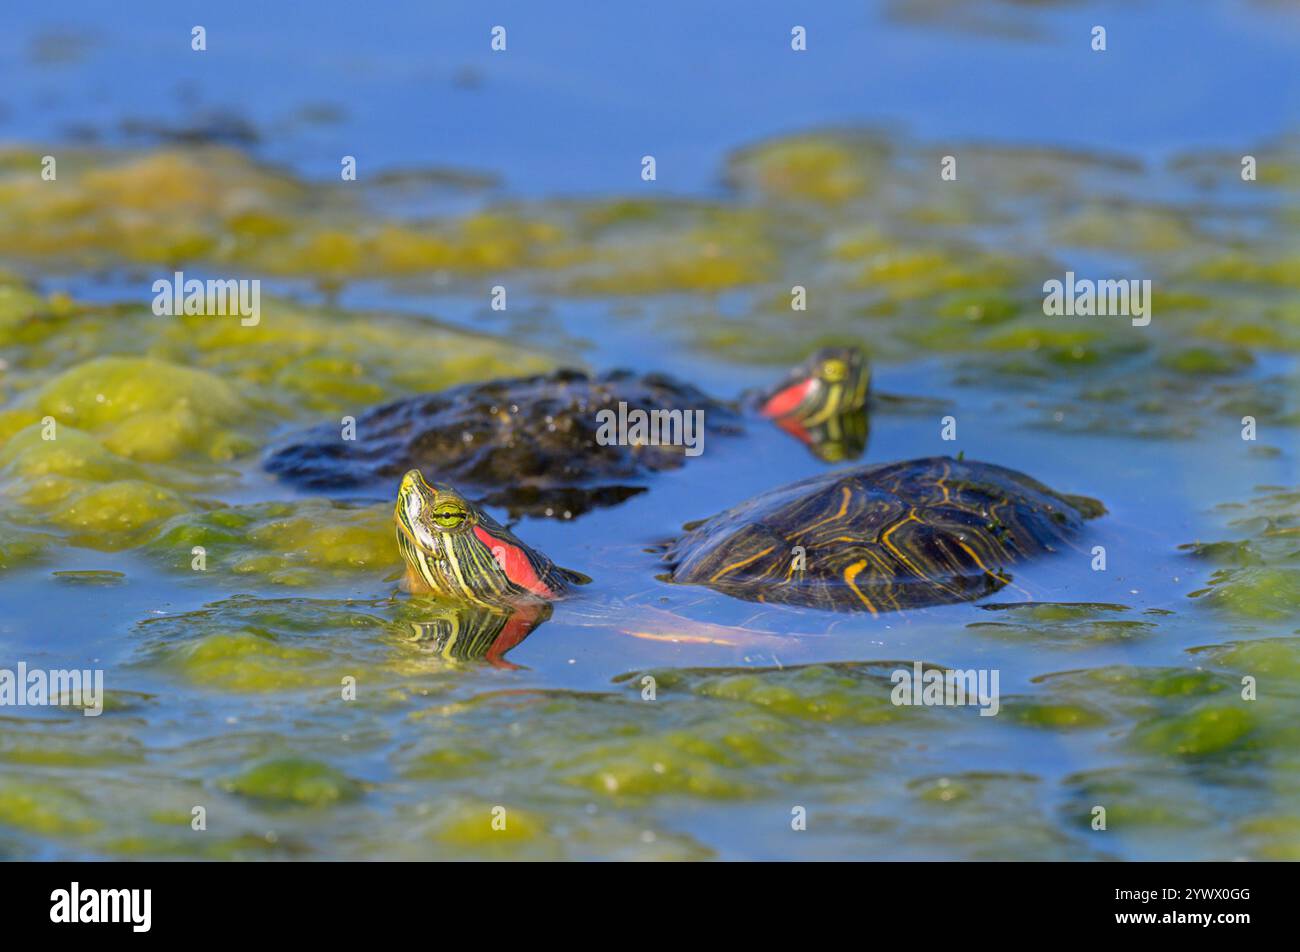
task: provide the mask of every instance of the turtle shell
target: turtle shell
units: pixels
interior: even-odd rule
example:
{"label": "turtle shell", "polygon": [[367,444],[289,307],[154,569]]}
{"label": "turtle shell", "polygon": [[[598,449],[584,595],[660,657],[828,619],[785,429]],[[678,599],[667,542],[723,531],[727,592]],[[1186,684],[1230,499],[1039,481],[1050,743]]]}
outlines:
{"label": "turtle shell", "polygon": [[680,467],[686,458],[685,446],[665,444],[622,445],[598,442],[601,410],[619,413],[619,403],[651,413],[704,411],[705,436],[742,432],[738,410],[666,375],[614,371],[598,376],[570,370],[466,385],[390,402],[367,410],[355,419],[355,439],[342,439],[340,426],[331,423],[292,435],[269,451],[264,467],[291,483],[313,490],[381,489],[410,469],[421,469],[429,478],[451,482],[478,495],[482,503],[504,506],[513,514],[576,515],[595,506],[614,504],[644,489],[637,481],[648,473]]}
{"label": "turtle shell", "polygon": [[881,612],[972,600],[997,591],[1010,581],[1006,566],[1055,551],[1081,531],[1083,521],[1106,512],[1097,500],[1059,494],[1024,474],[997,465],[937,457],[834,471],[773,490],[693,526],[664,553],[674,582],[703,585],[745,600],[815,607],[828,610]]}

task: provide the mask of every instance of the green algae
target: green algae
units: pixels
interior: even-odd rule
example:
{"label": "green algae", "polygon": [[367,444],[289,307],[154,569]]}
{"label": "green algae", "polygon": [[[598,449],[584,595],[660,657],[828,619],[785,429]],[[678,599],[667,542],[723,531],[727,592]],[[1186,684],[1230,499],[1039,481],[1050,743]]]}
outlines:
{"label": "green algae", "polygon": [[[549,360],[498,341],[398,316],[378,316],[363,323],[340,320],[335,313],[272,303],[257,328],[220,318],[159,319],[143,309],[76,307],[42,308],[34,297],[25,302],[10,300],[0,332],[0,367],[15,368],[3,378],[15,391],[0,407],[0,496],[16,504],[15,520],[26,527],[0,539],[0,565],[10,566],[38,558],[44,538],[109,551],[147,544],[165,520],[181,517],[172,534],[184,534],[184,522],[204,526],[213,495],[228,488],[275,428],[289,421],[314,422],[317,413],[356,414],[372,403],[403,393],[547,367]],[[296,522],[264,513],[266,525],[250,526],[246,552],[231,571],[273,577],[276,584],[311,584],[321,572],[377,566],[392,550],[344,513],[341,528],[296,532],[311,511]],[[265,534],[282,530],[293,548],[274,548]]]}
{"label": "green algae", "polygon": [[323,698],[331,694],[342,703],[341,685],[345,676],[363,680],[385,662],[383,643],[374,641],[375,637],[400,632],[400,625],[377,614],[373,603],[296,599],[261,599],[245,596],[217,602],[196,611],[145,620],[135,627],[141,666],[179,678],[211,691],[242,693],[267,693],[281,691],[310,691]]}
{"label": "green algae", "polygon": [[[183,514],[163,525],[146,550],[174,571],[190,572],[200,578],[212,575],[276,585],[301,587],[318,584],[331,577],[361,576],[381,579],[400,566],[394,544],[391,506],[387,504],[362,506],[312,499],[303,501],[227,507]],[[201,567],[196,569],[195,547],[203,549]]]}
{"label": "green algae", "polygon": [[5,571],[40,562],[45,556],[51,540],[49,535],[34,532],[14,524],[0,517],[0,571]]}
{"label": "green algae", "polygon": [[1026,726],[1050,729],[1056,731],[1097,728],[1109,724],[1110,718],[1106,711],[1086,704],[1053,702],[1013,696],[1003,699],[1002,708],[1008,718]]}
{"label": "green algae", "polygon": [[[564,282],[582,293],[615,286],[620,294],[630,286],[708,290],[752,282],[761,274],[765,243],[729,210],[689,212],[675,233],[643,241],[640,236],[618,234],[626,215],[587,215],[581,206],[491,209],[453,218],[414,223],[376,218],[348,188],[294,180],[226,149],[198,148],[146,154],[96,152],[65,157],[59,190],[41,188],[11,162],[0,161],[0,197],[7,205],[0,219],[0,254],[71,259],[78,263],[122,261],[168,266],[189,261],[251,269],[270,275],[309,276],[324,288],[338,288],[352,280],[448,272],[476,275],[512,270],[582,267]],[[39,239],[22,241],[19,235],[34,233]]]}
{"label": "green algae", "polygon": [[39,783],[15,783],[7,779],[0,779],[0,826],[13,827],[23,831],[45,836],[71,836],[91,833],[100,828],[103,821],[96,819],[89,810],[86,798],[58,786]]}
{"label": "green algae", "polygon": [[50,381],[15,408],[0,412],[0,439],[11,436],[16,430],[47,417],[100,437],[106,449],[130,459],[159,463],[186,454],[203,452],[220,461],[251,449],[251,444],[240,444],[226,426],[249,414],[245,403],[227,382],[212,374],[156,360],[106,357],[85,362]]}
{"label": "green algae", "polygon": [[1202,648],[1196,653],[1205,655],[1219,665],[1269,679],[1273,685],[1291,694],[1300,686],[1300,644],[1290,638],[1263,638],[1256,640]]}
{"label": "green algae", "polygon": [[313,677],[312,664],[327,661],[329,656],[322,652],[276,644],[255,632],[241,631],[207,636],[170,651],[162,665],[194,683],[212,689],[237,692],[279,690],[324,687],[328,682],[322,677]]}
{"label": "green algae", "polygon": [[67,570],[52,572],[53,577],[66,584],[72,585],[102,587],[121,584],[127,580],[124,573],[111,570]]}
{"label": "green algae", "polygon": [[357,799],[362,795],[363,790],[360,784],[335,768],[323,763],[305,759],[294,758],[276,760],[257,765],[242,773],[223,782],[223,786],[228,792],[274,804],[286,804],[321,807]]}
{"label": "green algae", "polygon": [[1188,593],[1198,604],[1227,615],[1250,619],[1281,620],[1294,617],[1300,610],[1300,494],[1294,490],[1276,489],[1260,492],[1246,504],[1230,504],[1219,507],[1227,531],[1242,538],[1183,544],[1180,548],[1201,560],[1220,567],[1211,574],[1206,587]]}
{"label": "green algae", "polygon": [[982,636],[1032,644],[1048,644],[1080,650],[1108,643],[1121,643],[1148,637],[1156,633],[1158,625],[1152,621],[1134,617],[1115,617],[1137,614],[1127,606],[1107,603],[1072,603],[1027,602],[986,604],[979,607],[984,610],[997,613],[999,620],[970,622],[965,626],[967,630]]}
{"label": "green algae", "polygon": [[1063,810],[1066,821],[1082,830],[1091,830],[1095,806],[1105,809],[1106,830],[1128,835],[1140,830],[1171,831],[1186,835],[1205,830],[1217,821],[1215,811],[1195,793],[1189,780],[1177,774],[1156,770],[1137,771],[1130,767],[1094,770],[1070,775],[1065,780],[1069,805]]}
{"label": "green algae", "polygon": [[1181,715],[1165,716],[1156,721],[1143,722],[1136,726],[1132,735],[1133,742],[1144,749],[1160,753],[1191,757],[1198,757],[1240,749],[1255,727],[1253,715],[1243,707],[1208,705]]}
{"label": "green algae", "polygon": [[1300,814],[1293,812],[1278,812],[1252,818],[1239,824],[1234,834],[1241,838],[1254,855],[1263,861],[1290,862],[1300,860]]}
{"label": "green algae", "polygon": [[[132,835],[106,835],[97,808],[34,817],[10,808],[18,823],[93,839],[108,854],[150,856],[312,855],[302,838],[308,814],[358,809],[369,786],[341,761],[345,750],[387,762],[392,774],[379,786],[399,803],[390,818],[368,817],[367,849],[389,855],[534,858],[597,856],[705,858],[710,850],[661,828],[662,811],[675,803],[751,810],[749,823],[788,829],[790,790],[817,790],[808,828],[815,836],[839,835],[878,845],[907,844],[906,855],[984,858],[1106,856],[1111,844],[1089,838],[1092,807],[1105,806],[1109,830],[1149,835],[1226,826],[1218,801],[1190,794],[1186,780],[1168,772],[1168,758],[1203,763],[1262,751],[1274,721],[1240,717],[1227,673],[1185,668],[1116,667],[1052,674],[1030,694],[1006,697],[999,718],[957,717],[957,712],[900,710],[900,721],[876,718],[877,696],[888,695],[887,662],[748,669],[666,669],[656,672],[658,699],[641,699],[643,673],[621,676],[610,693],[501,690],[457,676],[432,693],[408,692],[396,703],[421,725],[393,748],[389,730],[374,730],[385,704],[327,702],[300,716],[330,725],[325,732],[305,733],[303,752],[287,753],[276,729],[255,717],[222,742],[199,742],[170,754],[183,772],[219,775],[218,790],[250,805],[248,815],[198,789],[177,803],[175,791],[130,809]],[[157,619],[137,627],[147,651],[167,664],[166,646],[207,643],[206,631],[256,624],[241,642],[259,638],[283,649],[314,644],[321,652],[355,654],[349,669],[360,672],[361,693],[410,677],[405,666],[381,667],[384,654],[401,649],[376,605],[368,623],[344,602],[235,599],[193,615]],[[949,752],[995,733],[1028,727],[1135,758],[1130,768],[1072,774],[1062,781],[1065,806],[1050,781],[1031,773],[947,770]],[[1256,649],[1275,677],[1294,673],[1294,652],[1281,642]],[[1240,847],[1258,857],[1285,855],[1289,839],[1269,841],[1260,824]],[[211,834],[190,833],[188,803],[207,803]],[[1213,648],[1213,664],[1246,663],[1241,645]],[[301,683],[282,681],[259,685],[261,693],[295,694]],[[1072,709],[1106,712],[1095,726],[1060,714]],[[276,818],[273,839],[255,832],[258,812]],[[876,813],[895,801],[910,807],[887,823]],[[1133,731],[1083,731],[1118,723],[1135,724]],[[328,756],[335,730],[351,739]],[[941,715],[949,729],[936,732],[934,720],[918,714]],[[113,747],[130,751],[129,734]]]}
{"label": "green algae", "polygon": [[811,135],[777,140],[746,149],[733,156],[727,172],[729,182],[738,189],[755,191],[772,200],[815,204],[831,207],[871,194],[886,167],[886,147],[882,141],[869,136],[847,143],[831,137]]}
{"label": "green algae", "polygon": [[788,717],[834,723],[844,721],[865,724],[883,724],[909,716],[914,719],[919,715],[892,704],[889,696],[893,686],[880,665],[846,665],[835,666],[806,666],[793,669],[789,672],[741,673],[708,677],[693,684],[691,690],[702,695],[741,702]]}

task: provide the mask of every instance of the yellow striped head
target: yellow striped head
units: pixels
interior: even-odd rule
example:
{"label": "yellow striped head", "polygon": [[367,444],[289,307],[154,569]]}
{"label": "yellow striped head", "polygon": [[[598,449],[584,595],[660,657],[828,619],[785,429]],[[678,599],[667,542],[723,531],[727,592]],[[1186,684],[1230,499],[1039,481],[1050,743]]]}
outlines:
{"label": "yellow striped head", "polygon": [[463,532],[472,528],[478,521],[475,507],[455,491],[445,487],[434,488],[428,484],[418,470],[410,470],[404,476],[400,486],[394,515],[399,531],[403,533],[418,547],[431,554],[440,548],[439,536],[448,533]]}
{"label": "yellow striped head", "polygon": [[563,592],[568,577],[544,556],[530,548],[458,492],[444,485],[430,486],[416,469],[402,477],[394,513],[397,543],[407,566],[407,587],[414,592],[426,593],[468,604],[492,607],[517,604],[521,599],[553,599]]}
{"label": "yellow striped head", "polygon": [[828,347],[820,350],[763,398],[760,408],[763,415],[807,426],[815,426],[837,415],[858,412],[866,408],[871,370],[863,352],[858,347]]}

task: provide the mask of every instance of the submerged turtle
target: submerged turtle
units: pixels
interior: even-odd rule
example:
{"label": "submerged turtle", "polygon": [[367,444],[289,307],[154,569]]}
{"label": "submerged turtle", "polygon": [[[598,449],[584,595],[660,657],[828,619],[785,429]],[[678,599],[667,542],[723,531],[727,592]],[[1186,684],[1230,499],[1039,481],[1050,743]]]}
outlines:
{"label": "submerged turtle", "polygon": [[[596,376],[573,370],[472,384],[398,400],[366,410],[355,421],[355,439],[343,439],[337,425],[322,425],[293,436],[267,453],[266,469],[297,485],[322,491],[380,486],[413,467],[477,493],[481,502],[506,507],[512,514],[575,515],[596,506],[616,503],[644,489],[635,482],[646,473],[681,467],[689,446],[662,440],[661,425],[674,425],[680,437],[701,411],[707,435],[739,434],[745,409],[771,419],[822,458],[833,461],[856,458],[865,448],[867,429],[865,410],[870,372],[864,356],[858,348],[829,348],[819,351],[772,390],[743,398],[738,404],[715,400],[691,385],[660,374],[637,375],[623,370]],[[648,433],[626,432],[626,440],[612,439],[601,428],[640,409],[654,426]]]}
{"label": "submerged turtle", "polygon": [[1060,494],[1022,473],[991,464],[937,457],[828,472],[763,494],[704,521],[692,524],[665,552],[673,583],[700,584],[741,599],[842,611],[888,611],[973,600],[999,590],[1011,581],[1005,567],[1027,558],[1052,552],[1081,530],[1083,521],[1105,513],[1102,503],[1086,497]]}

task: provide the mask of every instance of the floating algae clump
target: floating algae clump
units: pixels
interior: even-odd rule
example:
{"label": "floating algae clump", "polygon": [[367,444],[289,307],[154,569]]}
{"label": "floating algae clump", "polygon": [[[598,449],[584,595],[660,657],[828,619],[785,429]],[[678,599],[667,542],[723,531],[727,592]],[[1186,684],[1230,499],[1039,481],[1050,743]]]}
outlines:
{"label": "floating algae clump", "polygon": [[[140,666],[183,678],[198,686],[232,693],[319,691],[337,701],[341,677],[348,674],[366,680],[371,697],[379,695],[375,686],[382,673],[397,679],[406,674],[411,657],[422,657],[411,645],[412,629],[387,616],[388,602],[294,598],[276,599],[236,596],[193,611],[144,620],[133,628]],[[415,668],[414,673],[426,675],[428,668]]]}
{"label": "floating algae clump", "polygon": [[262,166],[235,151],[211,147],[169,150],[148,154],[102,151],[61,153],[59,189],[49,188],[9,153],[0,153],[0,254],[72,260],[86,266],[123,260],[169,266],[192,261],[254,269],[263,274],[309,276],[325,287],[337,287],[350,279],[421,274],[443,269],[479,272],[540,265],[564,234],[556,224],[505,212],[483,212],[416,225],[376,218],[353,189],[304,181]]}
{"label": "floating algae clump", "polygon": [[40,296],[0,273],[0,329],[7,330],[32,317],[44,308],[45,303]]}
{"label": "floating algae clump", "polygon": [[65,836],[82,835],[93,832],[101,826],[101,822],[92,816],[87,799],[80,794],[53,784],[26,781],[16,782],[0,777],[0,823],[28,832],[48,836]]}
{"label": "floating algae clump", "polygon": [[256,504],[188,513],[168,522],[148,549],[176,569],[190,572],[192,548],[199,545],[205,549],[205,572],[227,573],[277,585],[304,586],[351,574],[377,575],[398,566],[389,504],[358,506],[317,499]]}
{"label": "floating algae clump", "polygon": [[361,785],[338,770],[322,762],[299,758],[285,758],[266,762],[223,782],[222,786],[229,792],[274,804],[301,805],[319,807],[358,799],[363,793]]}
{"label": "floating algae clump", "polygon": [[1255,725],[1255,719],[1251,712],[1241,707],[1214,704],[1172,717],[1167,715],[1138,725],[1133,731],[1132,739],[1142,749],[1157,753],[1196,757],[1240,749]]}
{"label": "floating algae clump", "polygon": [[13,569],[40,560],[44,554],[49,541],[48,537],[22,528],[0,517],[0,571]]}
{"label": "floating algae clump", "polygon": [[228,383],[213,374],[149,358],[107,357],[93,360],[66,371],[23,400],[19,407],[0,411],[0,440],[31,423],[51,416],[56,424],[76,427],[94,434],[113,452],[129,458],[153,462],[171,460],[191,453],[222,461],[251,449],[253,444],[227,427],[249,414],[247,405]]}
{"label": "floating algae clump", "polygon": [[[73,545],[114,550],[148,541],[160,521],[186,513],[190,522],[221,529],[220,520],[204,522],[211,498],[239,480],[239,470],[226,464],[241,458],[241,467],[278,424],[316,419],[316,413],[352,413],[400,393],[433,389],[480,378],[549,369],[551,360],[500,341],[397,315],[373,315],[362,321],[343,314],[273,301],[254,328],[233,319],[194,316],[159,319],[143,308],[60,307],[34,316],[15,304],[16,324],[0,324],[0,360],[8,401],[0,407],[0,497],[16,504],[6,522],[51,529]],[[244,558],[219,562],[238,574],[269,576],[276,584],[309,584],[323,571],[371,570],[392,555],[391,532],[369,531],[382,521],[305,505],[303,518],[287,521],[290,509],[261,513],[242,523],[267,522],[266,530],[249,529]],[[0,565],[13,565],[36,556],[39,540],[7,535],[0,545]],[[206,542],[198,531],[182,554]]]}
{"label": "floating algae clump", "polygon": [[170,490],[144,482],[122,481],[93,487],[74,494],[60,506],[52,509],[50,519],[53,524],[71,531],[74,539],[93,544],[94,540],[107,538],[108,534],[129,534],[152,526],[162,519],[187,509],[185,502]]}
{"label": "floating algae clump", "polygon": [[496,804],[460,802],[445,808],[439,816],[431,835],[436,839],[464,847],[485,846],[498,843],[515,843],[531,841],[546,834],[542,819],[531,811],[510,807],[499,808]]}
{"label": "floating algae clump", "polygon": [[1207,587],[1188,593],[1200,603],[1223,612],[1245,618],[1283,620],[1300,613],[1300,490],[1274,489],[1262,492],[1246,504],[1231,504],[1220,507],[1221,512],[1239,514],[1228,522],[1228,528],[1248,537],[1233,540],[1189,543],[1179,548],[1220,567],[1210,576]]}
{"label": "floating algae clump", "polygon": [[[471,380],[550,369],[552,362],[538,352],[497,339],[398,314],[368,313],[362,316],[328,308],[315,308],[269,296],[261,298],[259,323],[247,327],[236,316],[180,315],[160,319],[146,306],[105,306],[52,302],[17,306],[12,324],[6,326],[4,304],[0,299],[0,385],[11,385],[23,399],[0,413],[0,438],[45,414],[104,436],[96,422],[113,423],[128,431],[117,438],[129,443],[130,428],[139,427],[156,441],[180,424],[269,425],[307,410],[352,410],[406,392],[436,389]],[[247,444],[225,436],[232,445],[207,454],[221,460]],[[78,419],[59,416],[76,409]],[[134,424],[124,419],[129,415],[143,418]]]}
{"label": "floating algae clump", "polygon": [[882,140],[871,138],[809,135],[775,140],[750,147],[736,154],[729,164],[728,181],[743,189],[756,191],[770,200],[811,203],[832,207],[871,193],[887,166],[887,151]]}
{"label": "floating algae clump", "polygon": [[62,530],[69,542],[101,549],[118,549],[143,541],[161,521],[190,508],[183,494],[147,479],[143,466],[111,453],[85,432],[64,426],[56,439],[43,439],[43,425],[36,424],[16,433],[0,450],[0,496],[18,503],[14,518]]}
{"label": "floating algae clump", "polygon": [[179,674],[194,684],[237,693],[307,689],[337,682],[316,669],[331,658],[325,651],[281,645],[254,630],[209,635],[181,644],[168,646],[161,652],[160,667]]}
{"label": "floating algae clump", "polygon": [[702,696],[742,702],[787,717],[833,723],[884,724],[911,714],[890,702],[889,696],[891,684],[882,669],[871,665],[842,664],[806,666],[783,671],[736,672],[704,676],[691,689]]}
{"label": "floating algae clump", "polygon": [[561,292],[579,294],[636,295],[691,291],[711,293],[758,283],[776,274],[777,256],[771,219],[762,211],[733,209],[709,203],[675,202],[650,213],[648,221],[625,222],[616,212],[628,204],[585,210],[581,216],[587,227],[582,231],[583,247],[564,256],[556,255],[550,269],[557,272],[551,283]]}
{"label": "floating algae clump", "polygon": [[986,604],[978,607],[993,614],[994,620],[967,623],[966,628],[984,636],[1038,645],[1048,644],[1072,650],[1087,650],[1106,643],[1120,643],[1154,634],[1157,626],[1149,620],[1121,617],[1132,610],[1126,606],[1106,603],[1072,603],[1027,602]]}
{"label": "floating algae clump", "polygon": [[19,167],[0,175],[0,251],[15,255],[67,258],[89,265],[108,259],[168,263],[214,254],[227,224],[260,209],[300,207],[307,191],[288,178],[265,171],[235,151],[215,149],[169,150],[150,154],[99,152],[61,152],[57,190]]}

